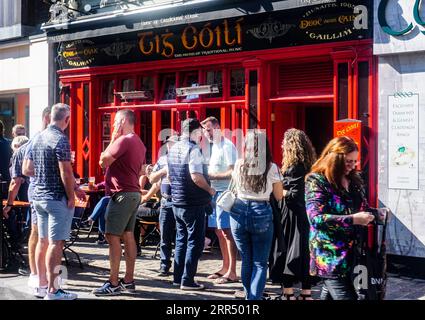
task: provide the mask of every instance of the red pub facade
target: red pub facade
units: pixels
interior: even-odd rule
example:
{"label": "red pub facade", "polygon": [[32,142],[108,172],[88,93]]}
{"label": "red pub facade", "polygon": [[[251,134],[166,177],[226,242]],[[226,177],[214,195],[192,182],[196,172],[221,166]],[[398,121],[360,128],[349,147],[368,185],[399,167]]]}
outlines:
{"label": "red pub facade", "polygon": [[[213,15],[219,19],[208,19],[206,14],[187,14],[179,24],[166,25],[169,21],[154,19],[143,21],[143,30],[60,42],[58,48],[58,74],[62,101],[71,105],[72,115],[69,133],[72,149],[76,151],[77,172],[82,176],[103,176],[98,163],[100,154],[109,143],[115,113],[122,108],[133,109],[137,115],[136,130],[147,147],[147,162],[155,162],[163,142],[173,129],[179,131],[181,121],[188,117],[204,118],[211,115],[219,119],[228,136],[236,142],[240,133],[252,128],[266,128],[272,148],[275,162],[280,163],[282,138],[286,129],[294,127],[304,130],[310,137],[318,153],[334,135],[334,122],[344,119],[356,119],[361,121],[361,166],[369,185],[369,198],[376,202],[376,131],[377,125],[376,98],[376,64],[372,52],[372,23],[366,28],[357,28],[355,21],[361,14],[354,9],[358,6],[365,6],[372,15],[371,1],[348,1],[311,5],[282,10],[265,11],[253,14]],[[371,21],[366,12],[366,21]]]}

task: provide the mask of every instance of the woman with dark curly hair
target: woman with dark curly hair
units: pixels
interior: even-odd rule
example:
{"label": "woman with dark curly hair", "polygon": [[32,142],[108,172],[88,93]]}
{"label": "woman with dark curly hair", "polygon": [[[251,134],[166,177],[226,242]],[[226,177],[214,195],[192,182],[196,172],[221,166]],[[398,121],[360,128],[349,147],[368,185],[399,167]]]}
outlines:
{"label": "woman with dark curly hair", "polygon": [[309,243],[309,223],[306,212],[305,203],[305,175],[310,171],[311,167],[316,159],[316,153],[309,138],[303,131],[293,128],[286,131],[282,143],[283,158],[281,171],[283,176],[283,200],[279,206],[281,214],[280,222],[282,227],[280,235],[276,235],[278,241],[280,241],[280,248],[281,254],[277,259],[271,273],[272,281],[281,283],[282,289],[282,294],[278,299],[291,300],[295,300],[293,285],[298,282],[301,282],[301,292],[297,299],[302,300],[311,300],[311,288],[312,282],[309,273],[309,264],[310,254],[308,245]]}
{"label": "woman with dark curly hair", "polygon": [[322,278],[324,282],[321,295],[321,300],[357,300],[357,295],[351,278],[353,246],[354,241],[361,228],[355,226],[366,226],[373,221],[374,217],[370,212],[365,212],[368,208],[362,181],[356,167],[359,151],[355,141],[348,137],[337,137],[330,141],[312,167],[311,172],[307,177],[305,189],[306,195],[306,208],[311,226],[310,231],[310,274]]}

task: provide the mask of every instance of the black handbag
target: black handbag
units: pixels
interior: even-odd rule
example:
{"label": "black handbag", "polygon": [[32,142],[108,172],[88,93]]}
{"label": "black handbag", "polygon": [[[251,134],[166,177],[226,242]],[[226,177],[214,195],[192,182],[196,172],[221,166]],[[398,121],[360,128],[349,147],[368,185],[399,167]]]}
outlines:
{"label": "black handbag", "polygon": [[372,246],[369,246],[368,241],[368,229],[365,227],[359,227],[359,231],[353,245],[353,267],[351,277],[358,296],[358,300],[384,300],[386,292],[387,277],[386,270],[386,246],[385,241],[387,222],[388,217],[386,217],[383,224],[373,223],[373,234],[374,242]]}

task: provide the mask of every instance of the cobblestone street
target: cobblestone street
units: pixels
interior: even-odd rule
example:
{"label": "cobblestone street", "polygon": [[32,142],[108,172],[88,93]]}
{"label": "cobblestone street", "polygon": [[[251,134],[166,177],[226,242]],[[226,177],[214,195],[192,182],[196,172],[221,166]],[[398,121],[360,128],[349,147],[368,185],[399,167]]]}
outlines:
{"label": "cobblestone street", "polygon": [[[235,299],[235,292],[242,290],[242,283],[214,284],[213,280],[206,279],[208,275],[219,269],[221,261],[218,248],[213,248],[211,252],[204,252],[198,267],[197,280],[206,286],[206,290],[200,291],[184,291],[172,286],[172,276],[162,277],[158,275],[159,263],[159,253],[154,260],[155,246],[142,247],[142,256],[137,258],[135,275],[137,290],[136,294],[124,294],[114,297],[98,298],[91,294],[92,290],[102,285],[107,280],[109,272],[108,249],[107,244],[101,245],[96,244],[94,237],[88,238],[83,234],[81,241],[76,243],[74,249],[80,254],[84,267],[80,269],[74,255],[68,251],[67,255],[70,259],[70,265],[67,269],[68,273],[68,279],[65,288],[78,294],[80,299],[120,299],[183,300],[213,300],[220,299],[224,300]],[[425,300],[425,280],[398,276],[390,273],[387,289],[387,300]],[[10,274],[0,274],[0,299],[34,299],[28,294],[27,285],[27,278]],[[267,283],[266,292],[272,295],[277,295],[280,290],[279,286]],[[318,298],[321,286],[313,287],[313,297]],[[236,270],[240,271],[240,261],[238,261]],[[121,270],[125,269],[123,259],[121,265]]]}

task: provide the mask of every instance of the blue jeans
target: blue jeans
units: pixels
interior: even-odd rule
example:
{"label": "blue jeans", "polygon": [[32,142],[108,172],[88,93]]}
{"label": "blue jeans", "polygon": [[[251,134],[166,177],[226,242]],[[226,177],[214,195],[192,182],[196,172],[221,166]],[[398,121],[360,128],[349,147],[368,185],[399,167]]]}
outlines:
{"label": "blue jeans", "polygon": [[321,293],[320,300],[357,300],[357,294],[354,287],[353,283],[349,277],[344,278],[330,279],[324,279],[323,278],[324,282]]}
{"label": "blue jeans", "polygon": [[205,206],[187,207],[177,207],[173,206],[173,210],[176,222],[176,242],[174,264],[174,283],[179,283],[185,286],[194,286],[194,279],[197,269],[199,258],[200,258],[204,247],[205,227]]}
{"label": "blue jeans", "polygon": [[106,208],[108,205],[109,201],[111,197],[109,196],[103,196],[99,201],[94,208],[92,213],[89,218],[95,222],[98,218],[99,220],[98,224],[99,230],[100,232],[105,233],[105,216]]}
{"label": "blue jeans", "polygon": [[161,264],[161,269],[169,270],[171,266],[172,243],[175,238],[175,233],[176,223],[172,207],[172,202],[163,198],[161,201],[161,207],[159,216],[159,220],[161,233],[160,252]]}
{"label": "blue jeans", "polygon": [[267,265],[272,243],[273,233],[273,220],[272,209],[269,203],[265,201],[252,201],[236,199],[236,200],[231,212],[231,231],[237,247],[241,255],[242,259],[241,277],[247,300],[261,300],[266,283],[267,271]]}

